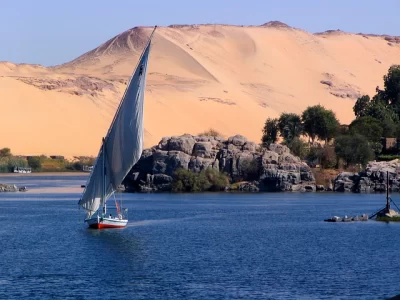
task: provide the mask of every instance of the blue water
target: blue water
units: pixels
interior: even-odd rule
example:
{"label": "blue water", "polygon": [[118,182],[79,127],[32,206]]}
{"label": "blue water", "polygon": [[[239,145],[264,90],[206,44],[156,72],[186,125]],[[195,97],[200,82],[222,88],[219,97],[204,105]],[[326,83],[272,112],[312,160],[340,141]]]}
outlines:
{"label": "blue water", "polygon": [[[400,224],[389,224],[372,221],[351,223],[327,223],[322,220],[333,215],[371,213],[383,205],[384,195],[272,193],[268,194],[118,194],[129,211],[129,227],[119,230],[89,230],[83,222],[84,212],[77,207],[78,194],[37,194],[28,193],[0,193],[0,299],[257,299],[383,299],[400,293]],[[33,187],[74,186],[84,184],[86,177],[47,178],[19,177],[10,179],[19,184]]]}

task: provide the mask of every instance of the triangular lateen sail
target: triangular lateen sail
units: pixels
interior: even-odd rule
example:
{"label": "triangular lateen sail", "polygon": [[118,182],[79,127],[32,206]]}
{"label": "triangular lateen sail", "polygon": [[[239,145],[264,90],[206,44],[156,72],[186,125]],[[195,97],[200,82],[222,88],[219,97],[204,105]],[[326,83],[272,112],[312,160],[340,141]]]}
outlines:
{"label": "triangular lateen sail", "polygon": [[[99,154],[79,204],[86,209],[88,213],[88,217],[92,216],[99,208],[101,203],[99,199],[103,198],[103,184],[105,184],[105,191],[104,204],[107,198],[116,190],[135,163],[139,160],[143,149],[143,113],[144,95],[146,84],[147,65],[151,46],[151,41],[149,41],[132,76],[113,121],[104,140],[104,146],[99,152]],[[103,161],[105,169],[105,178],[103,175]]]}

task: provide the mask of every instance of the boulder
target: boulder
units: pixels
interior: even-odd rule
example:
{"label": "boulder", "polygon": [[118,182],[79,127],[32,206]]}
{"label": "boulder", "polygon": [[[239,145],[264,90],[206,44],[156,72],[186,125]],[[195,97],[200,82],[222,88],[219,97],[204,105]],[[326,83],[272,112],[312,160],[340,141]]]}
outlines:
{"label": "boulder", "polygon": [[275,144],[270,144],[268,148],[270,149],[268,150],[278,153],[280,155],[284,154],[285,153],[290,153],[290,151],[288,147],[284,145],[273,143]]}
{"label": "boulder", "polygon": [[210,167],[211,168],[219,170],[218,165],[218,164],[215,160],[206,158],[198,157],[192,157],[190,160],[188,167],[188,169],[195,173],[198,173]]}
{"label": "boulder", "polygon": [[247,138],[241,135],[236,135],[228,138],[228,143],[233,144],[235,146],[244,146],[247,141]]}
{"label": "boulder", "polygon": [[196,142],[193,136],[189,135],[184,135],[177,137],[173,137],[168,140],[168,151],[179,151],[189,155],[192,155],[193,150],[193,146],[194,146]]}
{"label": "boulder", "polygon": [[256,152],[257,150],[257,144],[253,142],[246,142],[243,146],[242,150],[245,151]]}
{"label": "boulder", "polygon": [[262,164],[263,166],[267,164],[278,164],[279,158],[279,154],[273,151],[265,151],[262,157]]}
{"label": "boulder", "polygon": [[192,150],[193,156],[196,156],[206,158],[210,158],[215,157],[215,155],[216,153],[212,151],[213,146],[212,146],[211,142],[196,142],[194,145],[193,152]]}
{"label": "boulder", "polygon": [[259,192],[258,183],[259,182],[245,182],[240,184],[238,189],[239,191],[248,192]]}

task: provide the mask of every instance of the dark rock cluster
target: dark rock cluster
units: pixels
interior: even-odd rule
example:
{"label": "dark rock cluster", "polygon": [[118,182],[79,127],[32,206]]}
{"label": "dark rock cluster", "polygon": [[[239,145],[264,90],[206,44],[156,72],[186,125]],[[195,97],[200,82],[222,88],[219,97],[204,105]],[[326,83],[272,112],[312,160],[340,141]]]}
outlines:
{"label": "dark rock cluster", "polygon": [[[246,191],[315,191],[316,189],[314,177],[309,166],[291,153],[287,147],[279,144],[272,144],[267,148],[263,148],[240,135],[233,136],[227,139],[210,136],[194,136],[187,134],[181,136],[165,137],[154,147],[144,150],[139,162],[134,166],[124,182],[125,187],[127,191],[151,192],[171,191],[174,172],[181,168],[197,173],[209,168],[225,173],[229,178],[231,183],[240,182],[239,190]],[[251,174],[252,180],[248,180]],[[247,183],[243,181],[252,181]]]}

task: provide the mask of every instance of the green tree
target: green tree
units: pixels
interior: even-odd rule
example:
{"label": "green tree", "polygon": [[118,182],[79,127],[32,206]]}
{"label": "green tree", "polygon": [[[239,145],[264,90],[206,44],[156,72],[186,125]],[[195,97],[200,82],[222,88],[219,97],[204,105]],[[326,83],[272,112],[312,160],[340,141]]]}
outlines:
{"label": "green tree", "polygon": [[271,144],[276,142],[278,138],[278,131],[279,133],[278,124],[278,119],[274,119],[268,118],[265,123],[263,130],[262,143],[265,146],[267,146]]}
{"label": "green tree", "polygon": [[302,117],[304,132],[308,135],[312,142],[314,142],[316,137],[327,142],[333,138],[336,134],[338,130],[340,124],[335,115],[333,111],[325,109],[322,105],[316,105],[315,106],[307,107],[307,109],[303,112]]}
{"label": "green tree", "polygon": [[366,114],[367,109],[369,106],[371,100],[369,96],[368,95],[364,95],[364,96],[358,98],[353,108],[354,113],[357,118],[360,117],[365,116]]}
{"label": "green tree", "polygon": [[389,68],[388,72],[384,77],[384,85],[385,89],[383,92],[384,99],[387,103],[392,105],[392,106],[397,108],[400,107],[400,65],[394,65]]}
{"label": "green tree", "polygon": [[294,139],[299,137],[301,135],[302,131],[302,126],[301,117],[298,115],[294,113],[282,113],[278,121],[278,127],[280,134],[281,138],[282,136],[286,142],[289,143]]}
{"label": "green tree", "polygon": [[303,127],[304,133],[308,135],[312,142],[314,142],[318,134],[318,130],[317,128],[322,121],[322,115],[321,113],[323,109],[323,107],[319,105],[308,107],[303,111],[302,116]]}
{"label": "green tree", "polygon": [[388,120],[392,120],[393,122],[397,122],[399,118],[398,117],[397,113],[388,105],[384,101],[381,96],[377,95],[376,94],[370,102],[365,111],[365,115],[363,116],[370,116],[375,118],[381,121]]}
{"label": "green tree", "polygon": [[338,136],[335,140],[334,146],[335,148],[336,156],[344,160],[346,167],[355,164],[359,164],[366,165],[369,160],[373,158],[373,153],[371,147],[366,138],[358,134],[354,134],[356,135],[352,135]]}
{"label": "green tree", "polygon": [[370,142],[379,142],[381,138],[383,135],[383,128],[380,121],[370,116],[363,116],[353,121],[349,126],[350,132],[353,134],[358,134],[363,136]]}
{"label": "green tree", "polygon": [[[382,123],[378,120],[372,117],[368,116],[364,116],[357,119],[352,122],[349,127],[352,135],[357,134],[365,137],[368,141],[373,151],[377,154],[381,152],[383,147],[380,141],[384,131]],[[392,129],[395,131],[395,128]]]}
{"label": "green tree", "polygon": [[322,117],[323,122],[324,123],[320,124],[320,127],[318,131],[318,135],[319,139],[323,140],[327,143],[328,142],[335,137],[338,131],[340,124],[335,114],[332,110],[328,110],[324,109],[323,113],[323,119]]}
{"label": "green tree", "polygon": [[28,156],[27,162],[28,160],[28,165],[34,170],[40,170],[42,166],[41,164],[41,160],[40,157],[36,156],[30,156],[29,158]]}
{"label": "green tree", "polygon": [[0,149],[0,157],[8,157],[12,156],[10,148],[4,148]]}

